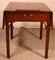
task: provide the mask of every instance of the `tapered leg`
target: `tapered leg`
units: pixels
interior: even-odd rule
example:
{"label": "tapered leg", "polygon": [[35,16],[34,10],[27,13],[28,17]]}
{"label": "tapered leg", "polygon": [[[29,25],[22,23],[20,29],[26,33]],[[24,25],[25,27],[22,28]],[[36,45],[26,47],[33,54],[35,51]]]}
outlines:
{"label": "tapered leg", "polygon": [[48,53],[49,45],[49,41],[50,29],[50,23],[47,23],[46,30],[46,40],[45,51],[45,58],[48,58]]}
{"label": "tapered leg", "polygon": [[51,17],[50,24],[52,30],[53,28],[53,13],[51,13]]}
{"label": "tapered leg", "polygon": [[3,13],[3,19],[2,28],[3,30],[6,23],[5,17],[5,13]]}
{"label": "tapered leg", "polygon": [[7,58],[10,58],[10,48],[9,37],[9,24],[6,20],[6,42],[7,54]]}
{"label": "tapered leg", "polygon": [[2,29],[4,29],[4,19],[3,22]]}
{"label": "tapered leg", "polygon": [[13,39],[13,24],[12,22],[10,26],[12,27],[10,27],[11,35],[11,39]]}
{"label": "tapered leg", "polygon": [[43,22],[41,22],[40,25],[40,39],[42,39],[42,35],[43,27]]}

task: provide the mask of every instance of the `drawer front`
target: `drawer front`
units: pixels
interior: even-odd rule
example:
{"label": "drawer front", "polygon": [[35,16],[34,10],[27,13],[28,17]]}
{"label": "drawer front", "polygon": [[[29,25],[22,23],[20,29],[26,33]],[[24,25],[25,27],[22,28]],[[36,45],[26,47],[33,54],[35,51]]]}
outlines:
{"label": "drawer front", "polygon": [[8,20],[11,21],[34,21],[32,22],[39,21],[37,22],[44,21],[48,21],[49,17],[49,14],[43,13],[36,13],[38,14],[34,13],[36,14],[26,13],[28,14],[24,13],[22,14],[15,14],[11,15],[13,14],[7,16]]}

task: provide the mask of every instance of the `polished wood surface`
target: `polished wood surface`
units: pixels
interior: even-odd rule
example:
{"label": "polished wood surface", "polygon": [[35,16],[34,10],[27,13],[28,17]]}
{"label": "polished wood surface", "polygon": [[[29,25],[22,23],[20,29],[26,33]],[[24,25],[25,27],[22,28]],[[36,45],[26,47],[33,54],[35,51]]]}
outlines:
{"label": "polished wood surface", "polygon": [[6,8],[5,7],[4,14],[6,22],[6,38],[7,52],[7,57],[10,58],[10,47],[9,43],[10,45],[9,40],[9,23],[11,23],[11,36],[12,34],[11,38],[13,38],[13,29],[12,25],[13,27],[13,22],[18,22],[16,21],[21,22],[41,22],[41,26],[40,37],[41,35],[40,39],[42,39],[42,31],[44,21],[46,24],[45,23],[46,27],[46,36],[45,49],[45,58],[48,58],[48,52],[49,46],[49,42],[50,28],[50,24],[53,20],[52,21],[53,13],[51,10],[46,4],[42,3],[37,3],[33,2],[35,3],[30,2],[26,3],[27,2],[23,3],[25,2],[10,2]]}
{"label": "polished wood surface", "polygon": [[[40,16],[39,11],[40,13],[43,13],[43,12],[51,12],[51,15],[53,15],[52,11],[51,10],[45,3],[40,3],[40,2],[10,2],[7,7],[5,8],[4,12],[6,12],[6,13],[8,12],[8,14],[13,14],[13,16],[10,16],[10,18],[9,19],[12,20],[12,17],[15,17],[16,20],[18,16],[21,17],[21,15],[22,15],[22,18],[19,20],[22,21],[22,18],[23,18],[24,21],[27,21],[27,20],[25,20],[25,17],[26,19],[29,19],[26,17],[27,15],[25,14],[28,13],[28,17],[32,16],[32,19],[34,18],[34,16],[36,16],[36,14],[35,13],[38,12],[38,14],[37,15],[39,15]],[[3,25],[2,28],[4,28],[4,26],[6,25],[6,21],[5,21],[5,15],[4,15],[5,13],[3,15],[4,17],[3,17]],[[52,16],[51,16],[50,26],[51,26],[51,28],[53,28],[53,19]],[[22,14],[20,14],[17,16],[17,13],[19,13],[21,11]],[[44,15],[46,15],[46,14],[43,14],[40,18]],[[16,13],[16,17],[15,17],[15,13]],[[31,19],[29,21],[32,20]],[[23,13],[26,12],[26,13]],[[6,12],[6,11],[8,11]],[[24,16],[26,16],[24,17]],[[46,16],[45,17],[46,18]],[[29,12],[29,13],[28,13]],[[34,14],[33,13],[34,13]],[[43,17],[44,18],[44,17]],[[37,19],[37,18],[36,18]],[[34,21],[35,21],[35,20]]]}
{"label": "polished wood surface", "polygon": [[10,2],[6,8],[4,9],[7,11],[11,11],[22,10],[22,11],[25,10],[25,11],[28,10],[32,10],[45,11],[51,11],[51,10],[48,6],[47,7],[45,3],[39,3],[33,2],[35,3],[31,2]]}
{"label": "polished wood surface", "polygon": [[[36,22],[36,19],[39,23],[41,20],[41,22],[45,20],[46,23],[49,19],[49,14],[51,13],[39,13],[41,12],[37,13],[38,12],[34,13],[33,12],[31,13],[28,12],[28,13],[23,12],[25,13],[20,13],[16,12],[18,13],[9,13],[9,15],[7,17],[9,22],[12,22],[10,21],[15,22],[15,19],[17,21],[21,21],[28,22],[29,21]],[[11,14],[11,15],[10,16],[10,14]]]}

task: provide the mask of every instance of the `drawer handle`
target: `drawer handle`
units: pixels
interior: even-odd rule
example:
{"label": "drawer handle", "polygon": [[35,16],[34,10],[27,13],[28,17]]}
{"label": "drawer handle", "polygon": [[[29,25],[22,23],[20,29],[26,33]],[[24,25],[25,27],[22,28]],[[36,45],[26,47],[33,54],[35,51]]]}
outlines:
{"label": "drawer handle", "polygon": [[32,14],[28,15],[24,14],[22,15],[26,18],[32,18],[34,16]]}

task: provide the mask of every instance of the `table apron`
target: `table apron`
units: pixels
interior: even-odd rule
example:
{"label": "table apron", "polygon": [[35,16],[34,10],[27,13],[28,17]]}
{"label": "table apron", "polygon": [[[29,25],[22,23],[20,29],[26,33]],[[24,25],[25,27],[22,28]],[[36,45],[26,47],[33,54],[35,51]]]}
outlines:
{"label": "table apron", "polygon": [[45,21],[46,22],[51,19],[48,18],[50,18],[50,14],[46,13],[38,13],[40,14],[36,13],[38,14],[34,13],[36,14],[32,13],[26,13],[28,14],[24,13],[22,14],[8,14],[6,17],[9,22],[19,21],[22,22],[40,22]]}

